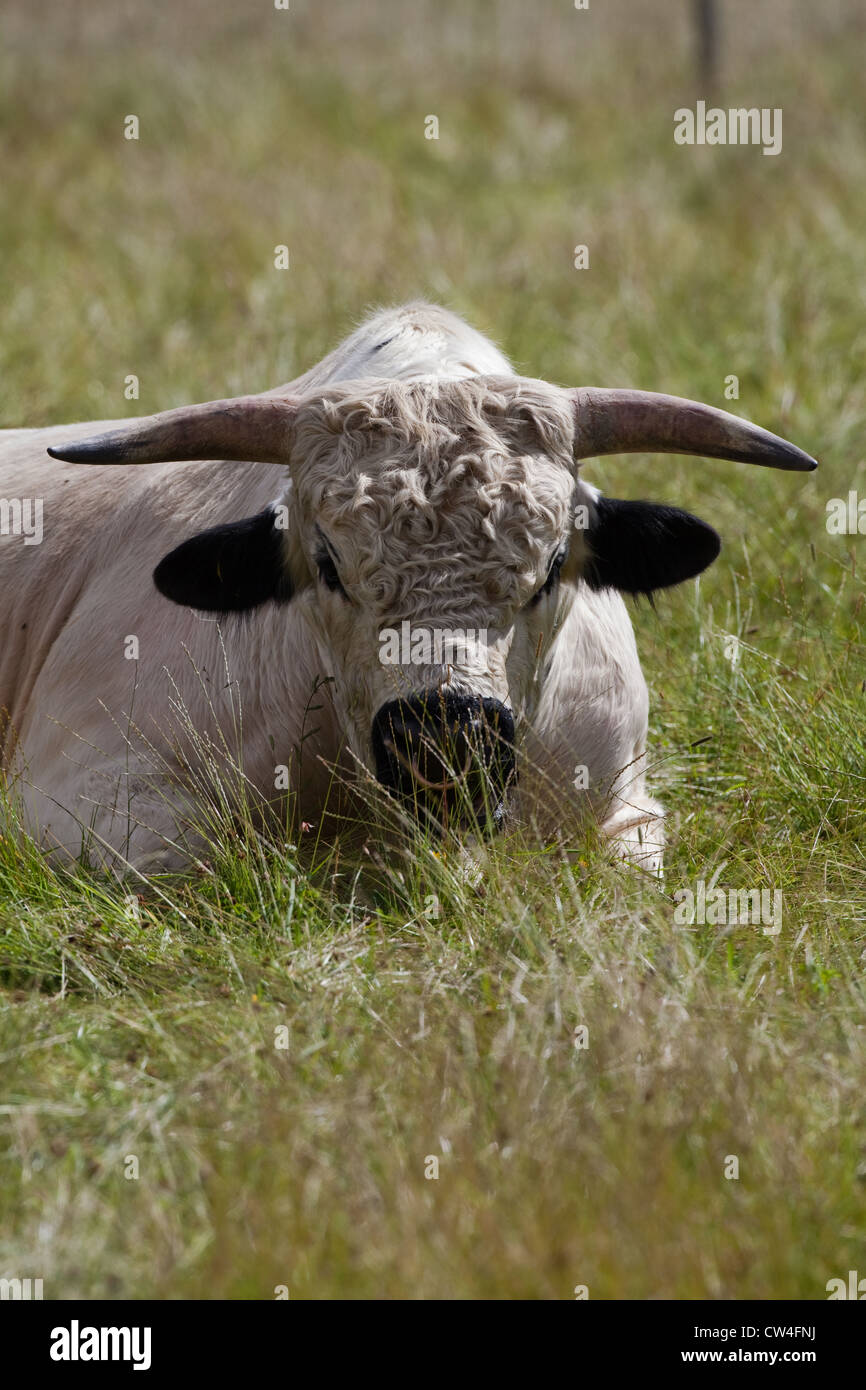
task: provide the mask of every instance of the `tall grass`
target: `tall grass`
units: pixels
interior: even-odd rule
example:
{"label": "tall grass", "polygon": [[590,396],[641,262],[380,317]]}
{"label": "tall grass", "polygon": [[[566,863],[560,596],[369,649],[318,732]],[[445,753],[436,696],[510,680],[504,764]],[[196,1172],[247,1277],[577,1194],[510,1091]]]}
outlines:
{"label": "tall grass", "polygon": [[[21,835],[11,807],[0,838],[0,1275],[44,1277],[46,1297],[269,1297],[282,1284],[296,1297],[569,1297],[584,1284],[592,1297],[824,1297],[825,1282],[862,1262],[866,1163],[863,970],[866,920],[863,539],[827,535],[825,501],[866,485],[863,446],[866,142],[862,118],[863,23],[855,5],[723,4],[722,104],[783,107],[784,152],[675,147],[672,111],[697,97],[687,6],[456,5],[293,6],[287,14],[215,3],[143,8],[92,1],[61,6],[46,29],[31,7],[13,2],[0,18],[3,175],[0,414],[7,425],[133,414],[280,383],[312,364],[370,305],[428,294],[467,314],[531,374],[574,384],[637,385],[726,404],[725,378],[739,377],[738,410],[815,452],[823,467],[808,479],[722,463],[653,457],[595,461],[586,473],[608,493],[680,503],[717,525],[726,547],[709,574],[633,613],[651,693],[652,784],[669,808],[666,883],[612,865],[591,837],[566,845],[514,827],[480,851],[480,875],[452,848],[406,834],[334,846],[290,823],[262,828],[233,802],[209,804],[209,853],[185,876],[142,881],[49,862]],[[723,885],[782,889],[783,930],[676,923],[674,894],[716,874]],[[290,245],[291,270],[273,270],[273,248]],[[126,114],[140,115],[140,141],[122,139]],[[590,270],[573,269],[575,244],[590,246]],[[124,399],[126,374],[140,376],[140,399]],[[429,113],[439,115],[440,140],[423,139]]]}

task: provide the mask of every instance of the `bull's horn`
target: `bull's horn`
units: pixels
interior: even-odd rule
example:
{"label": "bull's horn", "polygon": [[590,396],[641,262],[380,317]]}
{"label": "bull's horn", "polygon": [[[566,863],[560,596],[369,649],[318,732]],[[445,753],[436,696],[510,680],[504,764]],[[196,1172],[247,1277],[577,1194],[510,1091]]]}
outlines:
{"label": "bull's horn", "polygon": [[575,457],[579,459],[601,455],[630,452],[682,453],[764,465],[786,470],[811,471],[817,467],[816,460],[778,436],[726,411],[683,398],[638,390],[582,388],[573,391],[575,405]]}
{"label": "bull's horn", "polygon": [[273,463],[287,462],[289,426],[297,411],[297,403],[286,398],[244,396],[180,408],[131,421],[128,426],[63,446],[50,447],[47,452],[54,458],[74,463],[107,464],[126,464],[202,460],[225,460]]}

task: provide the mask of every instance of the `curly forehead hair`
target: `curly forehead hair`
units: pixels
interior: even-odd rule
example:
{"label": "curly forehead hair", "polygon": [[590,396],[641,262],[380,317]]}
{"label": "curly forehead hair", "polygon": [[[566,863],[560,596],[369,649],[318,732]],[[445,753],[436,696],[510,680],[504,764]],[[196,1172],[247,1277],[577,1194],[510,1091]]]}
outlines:
{"label": "curly forehead hair", "polygon": [[[365,383],[329,389],[321,399],[302,405],[295,428],[295,448],[302,463],[299,482],[316,514],[336,529],[358,534],[358,579],[369,582],[375,601],[394,603],[411,588],[419,596],[453,583],[462,567],[472,566],[466,582],[495,602],[517,595],[522,577],[533,575],[549,553],[552,540],[566,528],[573,481],[573,410],[566,393],[541,381],[476,379]],[[465,605],[466,595],[454,593],[455,602]]]}

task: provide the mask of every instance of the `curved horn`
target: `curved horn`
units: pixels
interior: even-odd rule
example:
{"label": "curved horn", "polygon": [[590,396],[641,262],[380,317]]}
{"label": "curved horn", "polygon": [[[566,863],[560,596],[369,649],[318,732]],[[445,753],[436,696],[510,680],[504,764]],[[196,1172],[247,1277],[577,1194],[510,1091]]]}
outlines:
{"label": "curved horn", "polygon": [[104,464],[124,464],[221,459],[268,463],[287,462],[289,427],[297,411],[297,403],[286,398],[243,396],[179,408],[128,422],[128,426],[63,446],[50,447],[47,452],[54,458],[75,463]]}
{"label": "curved horn", "polygon": [[575,405],[575,458],[627,452],[651,452],[682,453],[764,465],[786,470],[811,471],[817,467],[816,460],[778,436],[726,411],[683,398],[638,390],[579,388],[572,392]]}

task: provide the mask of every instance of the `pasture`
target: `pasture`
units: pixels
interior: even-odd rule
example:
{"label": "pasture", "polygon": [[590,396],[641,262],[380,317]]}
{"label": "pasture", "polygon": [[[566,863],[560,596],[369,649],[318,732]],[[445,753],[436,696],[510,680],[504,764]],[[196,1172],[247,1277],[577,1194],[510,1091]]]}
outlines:
{"label": "pasture", "polygon": [[[293,1298],[569,1298],[583,1285],[591,1298],[824,1298],[827,1280],[866,1267],[866,603],[866,537],[827,532],[827,501],[866,493],[866,134],[862,94],[866,25],[856,4],[724,1],[718,105],[783,109],[783,148],[677,146],[673,111],[701,99],[686,4],[598,4],[369,0],[366,5],[163,3],[69,0],[45,21],[24,0],[8,0],[0,20],[0,265],[0,425],[14,426],[137,414],[278,385],[314,364],[372,307],[423,296],[444,303],[494,338],[523,373],[571,385],[631,386],[680,394],[733,410],[789,438],[821,460],[813,476],[687,458],[615,457],[587,463],[585,476],[609,494],[683,505],[714,525],[724,539],[720,560],[698,580],[631,607],[650,696],[650,785],[669,810],[665,883],[609,862],[600,845],[506,833],[486,846],[478,880],[421,838],[404,856],[318,844],[314,828],[280,840],[217,820],[212,857],[188,875],[143,882],[49,864],[20,831],[11,798],[0,843],[0,1276],[42,1277],[46,1297],[272,1298],[282,1284]],[[676,893],[714,880],[724,887],[781,892],[781,927],[675,921]],[[139,139],[123,138],[128,115],[139,117]],[[575,269],[575,246],[588,246],[589,268]]]}

